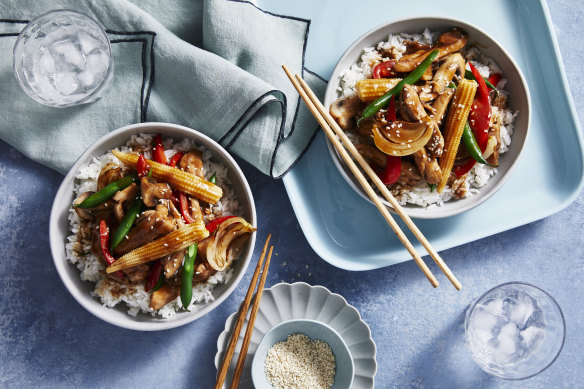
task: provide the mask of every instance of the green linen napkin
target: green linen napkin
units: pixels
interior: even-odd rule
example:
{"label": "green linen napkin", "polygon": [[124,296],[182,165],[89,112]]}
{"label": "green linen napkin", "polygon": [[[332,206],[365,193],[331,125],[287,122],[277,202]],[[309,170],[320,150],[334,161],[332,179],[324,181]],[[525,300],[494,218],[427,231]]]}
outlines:
{"label": "green linen napkin", "polygon": [[[102,135],[125,125],[147,121],[171,122],[187,126],[206,134],[265,173],[275,177],[283,176],[301,156],[314,135],[317,125],[280,67],[284,63],[294,72],[303,76],[320,97],[324,94],[325,80],[304,68],[304,54],[310,21],[265,12],[249,2],[236,0],[176,1],[171,2],[110,0],[84,2],[72,1],[0,0],[0,51],[5,54],[0,58],[0,112],[2,116],[0,138],[35,160],[64,174],[88,146]],[[30,99],[20,88],[12,72],[12,50],[18,34],[29,20],[50,10],[64,8],[76,10],[91,16],[104,26],[112,44],[115,66],[113,82],[102,98],[93,103],[67,108],[46,107]]]}

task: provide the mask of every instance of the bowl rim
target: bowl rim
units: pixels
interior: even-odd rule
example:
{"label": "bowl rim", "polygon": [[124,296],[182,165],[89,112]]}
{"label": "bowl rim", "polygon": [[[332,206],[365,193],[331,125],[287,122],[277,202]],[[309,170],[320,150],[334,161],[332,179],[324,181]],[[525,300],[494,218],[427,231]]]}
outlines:
{"label": "bowl rim", "polygon": [[[381,30],[388,29],[392,26],[399,23],[417,23],[421,25],[416,31],[421,31],[428,26],[421,23],[437,22],[446,25],[460,27],[468,32],[474,31],[482,35],[493,43],[495,48],[507,59],[517,75],[525,97],[526,114],[525,123],[525,136],[515,159],[504,173],[498,172],[499,179],[487,192],[467,198],[453,201],[459,202],[467,201],[455,209],[444,211],[444,207],[436,207],[430,208],[413,205],[402,206],[403,211],[412,218],[425,219],[438,219],[458,215],[480,205],[496,193],[504,184],[512,174],[521,159],[529,134],[532,111],[530,94],[527,82],[517,63],[498,41],[482,29],[468,22],[459,19],[448,17],[423,15],[409,17],[397,18],[380,24],[361,35],[346,49],[338,60],[331,74],[324,96],[324,105],[328,108],[338,97],[336,90],[338,86],[338,74],[347,67],[340,64],[357,48],[361,46],[361,51],[367,46],[362,43],[365,39]],[[351,174],[347,172],[344,162],[340,158],[336,150],[329,139],[325,137],[329,153],[337,169],[344,179],[355,192],[372,205],[373,203],[360,186],[358,186]],[[396,212],[382,195],[377,195],[380,199],[392,213]],[[433,213],[431,209],[442,210],[439,214]],[[330,102],[328,96],[336,96]],[[449,200],[446,204],[454,200]]]}
{"label": "bowl rim", "polygon": [[[233,169],[235,173],[241,180],[245,195],[249,200],[250,223],[257,226],[257,215],[253,195],[246,178],[239,166],[230,154],[220,145],[208,136],[188,127],[171,123],[157,122],[147,122],[128,125],[117,129],[101,137],[85,150],[65,176],[55,196],[51,210],[49,224],[49,238],[52,258],[60,278],[66,288],[76,301],[93,315],[113,325],[128,329],[142,331],[155,331],[175,328],[189,323],[205,315],[221,304],[225,299],[231,295],[245,274],[255,247],[256,233],[250,236],[248,255],[239,259],[243,263],[239,274],[233,276],[225,286],[224,292],[219,296],[199,310],[183,313],[179,312],[173,318],[167,319],[160,318],[159,321],[139,321],[125,311],[123,316],[110,315],[114,308],[107,307],[95,298],[79,289],[74,281],[69,276],[67,268],[74,265],[67,261],[64,249],[65,241],[60,237],[58,219],[62,216],[63,209],[59,207],[58,200],[73,193],[68,183],[73,181],[75,174],[81,165],[85,164],[103,144],[118,136],[127,135],[127,140],[132,135],[143,133],[152,133],[167,130],[176,131],[209,149],[214,155],[218,153],[229,162],[228,169]],[[149,315],[141,312],[137,315]]]}
{"label": "bowl rim", "polygon": [[[259,369],[258,364],[261,360],[265,361],[265,355],[258,356],[257,350],[259,350],[267,341],[270,335],[282,327],[293,326],[299,323],[309,323],[324,328],[336,339],[340,342],[342,352],[346,353],[349,357],[351,382],[349,383],[349,387],[351,386],[354,380],[355,363],[349,348],[342,336],[337,331],[327,324],[318,320],[308,319],[289,319],[277,324],[268,330],[263,336],[259,342],[255,353],[254,354],[251,367],[251,374],[252,382],[257,385],[256,379],[258,370]],[[298,333],[304,334],[309,337],[311,341],[315,340],[308,335],[303,333],[301,328],[299,330],[288,333],[286,336]],[[270,349],[273,345],[284,340],[277,340],[268,347],[266,351]],[[264,373],[264,368],[260,370]],[[335,375],[338,370],[337,368],[335,371]],[[333,348],[329,343],[329,347]]]}

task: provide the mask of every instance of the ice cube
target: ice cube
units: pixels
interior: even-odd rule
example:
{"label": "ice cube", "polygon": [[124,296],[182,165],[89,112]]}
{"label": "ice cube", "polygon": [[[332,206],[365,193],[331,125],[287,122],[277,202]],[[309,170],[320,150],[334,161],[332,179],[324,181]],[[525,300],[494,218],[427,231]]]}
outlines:
{"label": "ice cube", "polygon": [[500,333],[497,338],[498,342],[497,348],[494,353],[498,362],[505,363],[514,362],[517,358],[517,353],[519,349],[520,344],[519,343],[519,331],[517,327],[514,323],[510,322],[502,326]]}
{"label": "ice cube", "polygon": [[107,54],[103,50],[99,50],[89,54],[86,58],[86,64],[85,69],[92,72],[96,75],[104,73],[108,69],[109,63],[109,59]]}
{"label": "ice cube", "polygon": [[532,326],[530,326],[520,332],[520,336],[525,346],[527,352],[534,351],[539,345],[543,339],[545,335],[545,333],[543,329]]}
{"label": "ice cube", "polygon": [[472,318],[472,325],[473,329],[486,332],[490,334],[493,334],[493,329],[497,327],[499,323],[499,318],[495,315],[488,311],[481,309],[477,309]]}
{"label": "ice cube", "polygon": [[77,90],[79,86],[74,73],[62,73],[56,75],[54,82],[55,88],[63,95],[67,96],[73,94]]}
{"label": "ice cube", "polygon": [[516,324],[519,329],[525,328],[528,320],[535,311],[534,303],[532,298],[526,294],[520,293],[510,307],[509,319]]}
{"label": "ice cube", "polygon": [[86,55],[88,54],[97,48],[101,47],[101,43],[92,36],[84,32],[80,32],[78,35],[79,42],[82,50]]}
{"label": "ice cube", "polygon": [[85,70],[77,75],[77,78],[80,82],[85,88],[89,89],[93,87],[95,81],[95,77],[93,73],[87,70]]}
{"label": "ice cube", "polygon": [[79,46],[72,42],[67,40],[62,40],[54,43],[51,47],[54,55],[54,59],[61,65],[64,70],[79,70],[83,68],[85,64],[85,58],[83,54],[80,50]]}
{"label": "ice cube", "polygon": [[492,299],[487,301],[483,306],[485,310],[499,317],[506,319],[505,305],[503,299],[498,298],[494,298]]}
{"label": "ice cube", "polygon": [[56,65],[54,60],[50,52],[44,52],[40,58],[39,60],[41,69],[41,71],[46,73],[48,74],[52,74],[56,72]]}

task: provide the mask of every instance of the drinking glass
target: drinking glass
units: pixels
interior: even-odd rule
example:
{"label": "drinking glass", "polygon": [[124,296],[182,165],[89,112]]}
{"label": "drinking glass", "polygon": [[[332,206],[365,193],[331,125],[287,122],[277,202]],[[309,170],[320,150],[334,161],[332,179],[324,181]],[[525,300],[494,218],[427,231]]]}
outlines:
{"label": "drinking glass", "polygon": [[474,360],[485,372],[500,378],[512,380],[521,380],[537,375],[551,365],[558,356],[563,346],[565,337],[565,323],[562,311],[553,297],[543,290],[533,285],[521,282],[510,282],[495,287],[481,296],[471,304],[466,313],[465,328],[466,336]]}
{"label": "drinking glass", "polygon": [[92,102],[101,97],[111,81],[113,74],[113,62],[110,43],[105,32],[95,20],[81,13],[70,10],[54,10],[40,16],[27,24],[18,37],[13,52],[13,66],[16,77],[23,90],[33,99],[48,106],[64,107]]}

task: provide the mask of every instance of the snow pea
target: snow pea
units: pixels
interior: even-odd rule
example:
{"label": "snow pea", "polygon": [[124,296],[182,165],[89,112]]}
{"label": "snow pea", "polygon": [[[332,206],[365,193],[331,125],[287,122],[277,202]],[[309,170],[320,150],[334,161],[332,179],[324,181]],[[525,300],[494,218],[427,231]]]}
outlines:
{"label": "snow pea", "polygon": [[373,115],[388,104],[392,96],[399,94],[406,84],[413,84],[419,80],[426,70],[438,56],[440,50],[435,49],[411,72],[405,77],[388,92],[375,100],[366,107],[360,119],[358,120],[357,125],[363,120]]}

